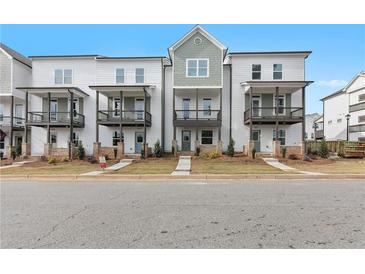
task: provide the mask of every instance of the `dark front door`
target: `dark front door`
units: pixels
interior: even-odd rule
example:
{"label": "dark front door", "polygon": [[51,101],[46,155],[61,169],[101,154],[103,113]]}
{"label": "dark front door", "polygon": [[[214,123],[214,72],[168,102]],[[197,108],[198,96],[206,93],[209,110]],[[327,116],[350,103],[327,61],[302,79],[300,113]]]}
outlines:
{"label": "dark front door", "polygon": [[260,152],[260,130],[253,130],[252,133],[252,139],[254,143],[254,147],[256,151],[256,152]]}
{"label": "dark front door", "polygon": [[189,130],[183,130],[182,133],[182,151],[191,151],[191,131]]}

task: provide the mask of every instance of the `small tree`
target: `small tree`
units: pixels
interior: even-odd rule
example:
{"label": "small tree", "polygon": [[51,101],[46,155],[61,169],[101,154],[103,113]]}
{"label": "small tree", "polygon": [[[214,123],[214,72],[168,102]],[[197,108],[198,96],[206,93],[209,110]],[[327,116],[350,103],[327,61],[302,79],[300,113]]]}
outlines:
{"label": "small tree", "polygon": [[227,150],[227,155],[231,157],[233,157],[235,152],[234,149],[235,141],[231,138],[229,142],[229,144]]}
{"label": "small tree", "polygon": [[252,152],[252,158],[255,159],[256,151],[256,150],[254,147],[251,152]]}
{"label": "small tree", "polygon": [[162,156],[162,152],[160,144],[160,142],[158,139],[154,145],[154,149],[153,152],[155,157],[160,158]]}
{"label": "small tree", "polygon": [[80,141],[77,148],[76,152],[76,156],[79,160],[83,160],[85,156],[85,150],[83,146],[81,141]]}
{"label": "small tree", "polygon": [[320,156],[320,157],[325,158],[327,158],[329,154],[329,150],[327,144],[325,140],[322,140],[320,143],[318,152]]}

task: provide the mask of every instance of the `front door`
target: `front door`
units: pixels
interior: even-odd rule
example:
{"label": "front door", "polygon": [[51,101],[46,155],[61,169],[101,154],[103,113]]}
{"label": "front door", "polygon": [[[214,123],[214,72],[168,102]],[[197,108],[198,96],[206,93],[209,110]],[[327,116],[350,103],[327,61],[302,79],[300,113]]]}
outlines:
{"label": "front door", "polygon": [[183,118],[185,119],[189,119],[190,102],[190,99],[183,99]]}
{"label": "front door", "polygon": [[254,143],[254,147],[256,151],[256,152],[260,152],[260,130],[253,130],[252,133],[252,139]]}
{"label": "front door", "polygon": [[136,116],[136,120],[143,120],[144,116],[144,99],[142,99],[136,98],[135,103]]}
{"label": "front door", "polygon": [[142,132],[136,132],[135,135],[135,152],[136,154],[140,154],[141,152],[144,141],[144,133]]}
{"label": "front door", "polygon": [[57,99],[53,99],[52,101],[51,99],[50,110],[50,115],[51,121],[57,121],[58,104],[58,103]]}
{"label": "front door", "polygon": [[191,131],[189,130],[183,130],[182,133],[182,151],[191,151]]}
{"label": "front door", "polygon": [[[15,105],[15,117],[18,118],[23,118],[23,105],[17,105],[19,104]],[[16,119],[15,122],[17,125],[21,125],[23,120],[21,119]]]}

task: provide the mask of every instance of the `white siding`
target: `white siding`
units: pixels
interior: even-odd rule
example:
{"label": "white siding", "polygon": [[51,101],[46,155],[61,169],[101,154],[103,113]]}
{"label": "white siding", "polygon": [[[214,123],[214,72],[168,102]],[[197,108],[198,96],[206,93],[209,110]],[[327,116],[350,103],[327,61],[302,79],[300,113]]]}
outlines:
{"label": "white siding", "polygon": [[[324,135],[327,140],[346,140],[346,120],[345,115],[348,114],[348,95],[344,93],[333,97],[328,99],[324,101]],[[337,121],[338,119],[343,119],[339,124]]]}
{"label": "white siding", "polygon": [[12,78],[12,58],[1,49],[0,50],[0,94],[11,94]]}
{"label": "white siding", "polygon": [[25,96],[24,92],[16,89],[18,87],[22,87],[31,86],[32,84],[32,68],[29,67],[13,59],[13,77],[12,94],[16,96],[24,99],[26,97]]}

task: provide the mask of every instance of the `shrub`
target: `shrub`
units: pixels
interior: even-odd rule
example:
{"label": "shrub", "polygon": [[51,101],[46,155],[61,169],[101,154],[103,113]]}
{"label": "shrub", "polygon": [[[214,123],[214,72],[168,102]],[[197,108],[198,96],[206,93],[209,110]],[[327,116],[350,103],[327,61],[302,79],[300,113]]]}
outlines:
{"label": "shrub", "polygon": [[235,141],[231,138],[229,142],[229,144],[227,150],[227,155],[231,157],[233,157],[235,152],[234,149]]}
{"label": "shrub", "polygon": [[198,145],[195,149],[195,156],[199,156],[200,154],[200,148]]}
{"label": "shrub", "polygon": [[67,157],[63,157],[61,160],[61,162],[69,162],[69,159]]}
{"label": "shrub", "polygon": [[297,160],[300,158],[296,157],[298,156],[294,154],[290,154],[288,157],[288,159],[293,160]]}
{"label": "shrub", "polygon": [[329,154],[329,150],[327,144],[325,140],[322,140],[320,143],[319,150],[318,148],[318,152],[320,156],[320,157],[325,158],[327,158]]}
{"label": "shrub", "polygon": [[208,157],[210,158],[208,159],[214,159],[220,157],[219,153],[216,151],[209,153]]}
{"label": "shrub", "polygon": [[286,156],[287,149],[285,146],[281,148],[282,159],[283,158],[287,157]]}
{"label": "shrub", "polygon": [[76,152],[76,156],[79,160],[83,160],[85,156],[85,150],[83,146],[81,141],[80,141],[77,148]]}
{"label": "shrub", "polygon": [[251,152],[252,154],[252,158],[255,159],[256,154],[256,150],[254,147]]}
{"label": "shrub", "polygon": [[158,139],[154,145],[153,153],[155,157],[160,158],[162,156],[162,152],[160,144],[160,142]]}
{"label": "shrub", "polygon": [[57,161],[56,158],[52,157],[51,156],[48,160],[48,164],[56,164]]}
{"label": "shrub", "polygon": [[145,159],[145,154],[144,147],[142,144],[141,153],[141,158],[144,159]]}
{"label": "shrub", "polygon": [[22,152],[22,148],[20,144],[18,144],[15,149],[15,152],[17,157],[20,156],[21,156]]}

